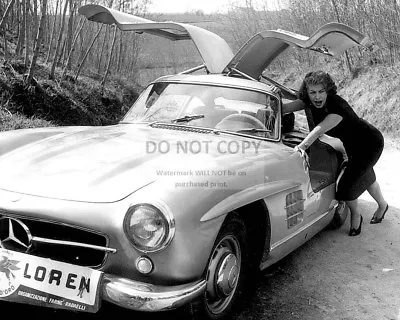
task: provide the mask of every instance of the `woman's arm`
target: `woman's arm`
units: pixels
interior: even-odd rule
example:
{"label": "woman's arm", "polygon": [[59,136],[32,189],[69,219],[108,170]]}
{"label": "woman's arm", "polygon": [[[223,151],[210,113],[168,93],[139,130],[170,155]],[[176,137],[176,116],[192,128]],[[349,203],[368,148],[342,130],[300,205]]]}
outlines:
{"label": "woman's arm", "polygon": [[285,114],[292,112],[298,111],[304,109],[305,105],[305,104],[302,100],[298,99],[287,103],[282,103],[282,113]]}
{"label": "woman's arm", "polygon": [[336,114],[328,114],[323,121],[316,126],[297,147],[297,148],[301,148],[302,150],[306,150],[311,144],[321,136],[331,129],[338,125],[343,118],[340,115]]}

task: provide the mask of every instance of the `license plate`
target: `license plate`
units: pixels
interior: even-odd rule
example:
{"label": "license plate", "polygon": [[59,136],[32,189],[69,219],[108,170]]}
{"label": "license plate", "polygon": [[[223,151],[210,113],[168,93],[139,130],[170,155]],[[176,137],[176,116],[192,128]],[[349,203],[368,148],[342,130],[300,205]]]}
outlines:
{"label": "license plate", "polygon": [[88,268],[21,253],[0,248],[0,300],[4,300],[56,308],[87,312],[97,312],[99,308],[99,286],[102,272]]}

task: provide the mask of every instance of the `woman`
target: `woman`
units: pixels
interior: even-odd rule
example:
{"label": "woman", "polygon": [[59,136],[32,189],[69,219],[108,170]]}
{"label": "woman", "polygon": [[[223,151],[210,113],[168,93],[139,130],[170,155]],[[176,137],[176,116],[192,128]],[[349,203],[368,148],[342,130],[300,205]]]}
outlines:
{"label": "woman", "polygon": [[363,219],[358,208],[358,198],[366,189],[378,204],[378,208],[375,212],[370,222],[372,224],[381,223],[389,207],[382,194],[374,172],[373,167],[378,160],[383,150],[384,140],[380,131],[363,119],[359,118],[347,102],[337,94],[337,87],[329,74],[322,71],[316,71],[306,74],[299,91],[299,99],[283,106],[284,113],[300,110],[305,108],[309,108],[315,127],[299,145],[294,148],[298,151],[303,152],[315,141],[324,134],[338,138],[342,141],[348,157],[348,164],[338,183],[336,198],[345,201],[351,210],[351,223],[349,236],[356,236],[360,234]]}

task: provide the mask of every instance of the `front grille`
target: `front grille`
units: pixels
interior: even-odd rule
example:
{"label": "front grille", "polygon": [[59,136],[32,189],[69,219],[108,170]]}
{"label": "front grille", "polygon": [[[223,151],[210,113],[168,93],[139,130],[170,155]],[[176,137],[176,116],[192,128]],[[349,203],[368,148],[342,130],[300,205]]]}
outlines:
{"label": "front grille", "polygon": [[[107,247],[108,242],[106,237],[97,233],[67,225],[53,222],[23,218],[10,215],[0,215],[0,218],[6,218],[7,217],[19,220],[28,228],[32,237],[32,245],[26,253],[33,255],[82,266],[97,268],[103,264],[106,258],[107,251],[103,250],[99,250],[99,247],[103,248]],[[0,230],[0,239],[4,239],[5,236],[9,230]],[[75,242],[77,245],[70,244]],[[96,248],[90,247],[91,246],[96,246]]]}

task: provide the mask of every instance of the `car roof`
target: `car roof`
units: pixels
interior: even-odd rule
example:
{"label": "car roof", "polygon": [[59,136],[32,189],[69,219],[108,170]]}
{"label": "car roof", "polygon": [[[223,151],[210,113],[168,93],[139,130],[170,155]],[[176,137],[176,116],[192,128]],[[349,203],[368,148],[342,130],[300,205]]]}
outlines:
{"label": "car roof", "polygon": [[222,86],[236,87],[237,88],[267,92],[274,94],[276,89],[273,85],[253,80],[250,80],[236,77],[228,76],[222,74],[218,75],[209,74],[205,75],[193,74],[180,74],[176,75],[170,75],[161,77],[151,83],[158,82],[167,82],[186,83],[201,84],[205,85]]}

